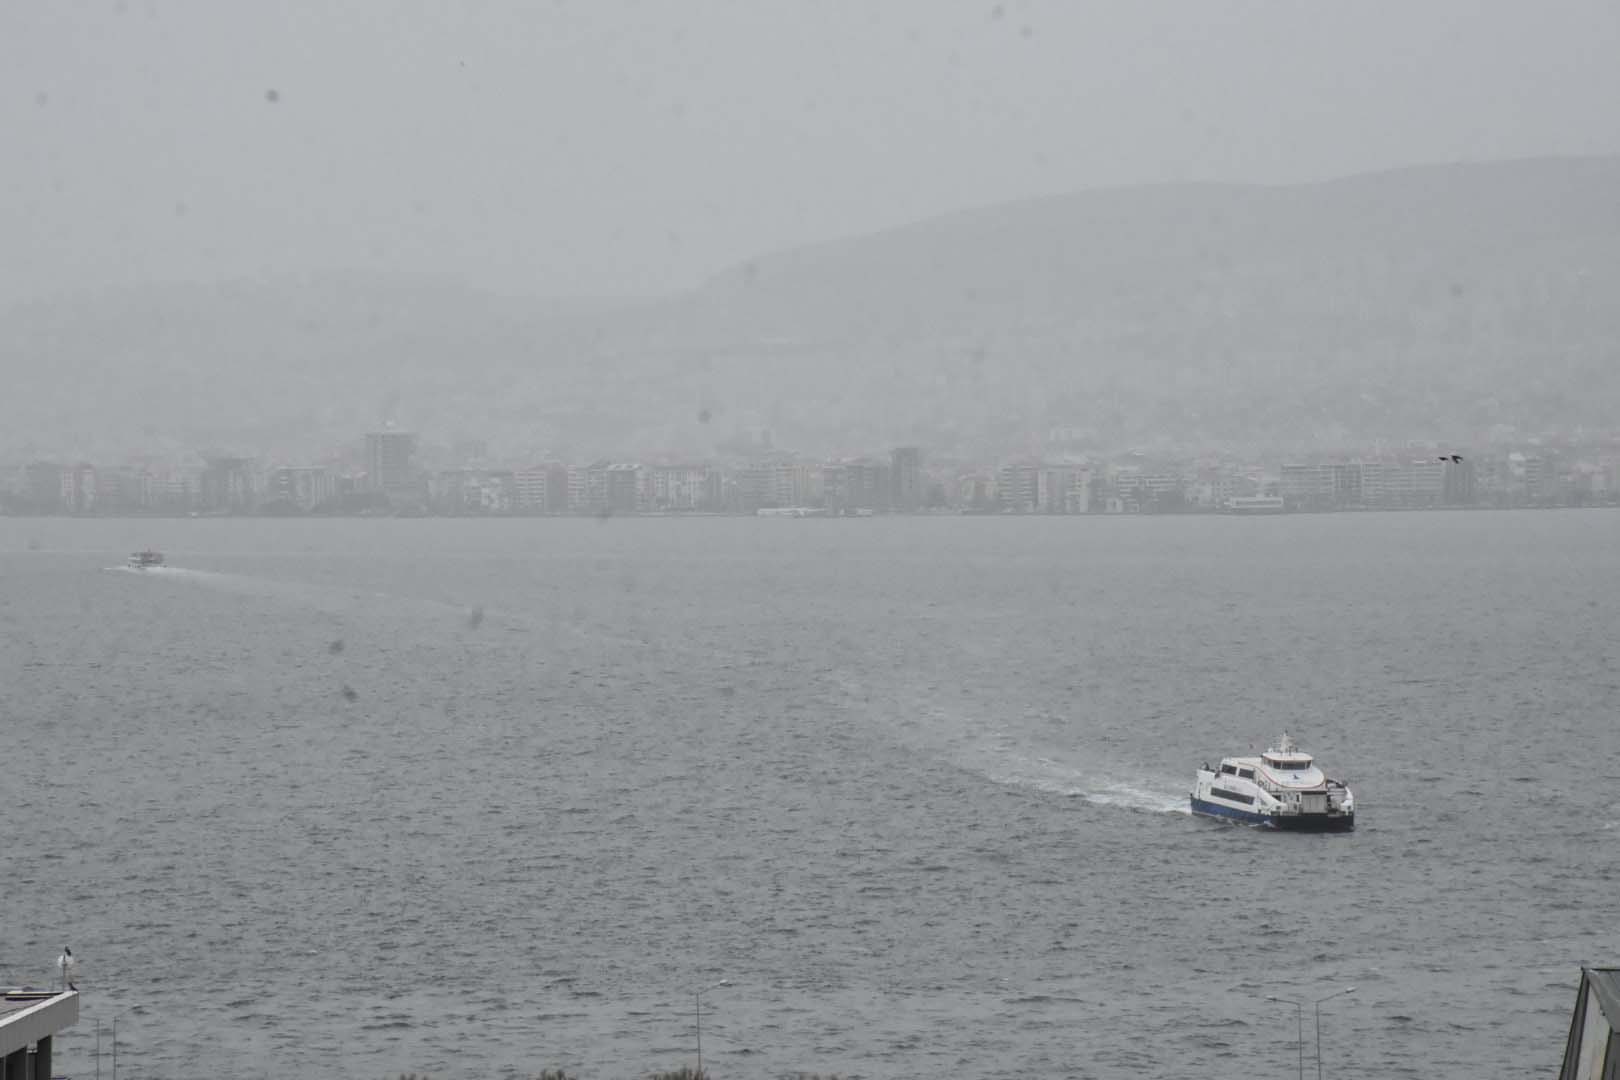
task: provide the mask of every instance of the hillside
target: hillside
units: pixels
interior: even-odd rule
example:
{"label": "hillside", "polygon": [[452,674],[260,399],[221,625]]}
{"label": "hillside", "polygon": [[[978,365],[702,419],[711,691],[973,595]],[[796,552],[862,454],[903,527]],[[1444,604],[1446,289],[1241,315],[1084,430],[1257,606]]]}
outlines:
{"label": "hillside", "polygon": [[274,452],[327,445],[392,416],[444,441],[476,433],[512,450],[705,454],[744,423],[773,426],[778,442],[820,452],[855,451],[911,440],[976,454],[1017,451],[1051,427],[1064,426],[1100,445],[1338,445],[1377,438],[1480,438],[1494,427],[1617,426],[1620,382],[1620,159],[1565,159],[1417,168],[1292,187],[1180,185],[1094,191],[998,206],[751,261],[684,295],[613,305],[562,305],[481,295],[442,282],[353,279],[146,290],[18,307],[0,315],[0,452],[99,452],[161,442]]}
{"label": "hillside", "polygon": [[1026,428],[1061,424],[1092,429],[1106,444],[1170,440],[1208,445],[1267,436],[1288,444],[1429,435],[1464,438],[1504,423],[1532,430],[1551,424],[1614,424],[1620,381],[1620,158],[1424,168],[1299,187],[1172,186],[1091,192],[994,208],[758,261],[721,277],[700,294],[695,336],[802,342],[787,366],[831,367],[850,401],[881,401],[886,422],[919,430],[955,420],[1011,438]]}

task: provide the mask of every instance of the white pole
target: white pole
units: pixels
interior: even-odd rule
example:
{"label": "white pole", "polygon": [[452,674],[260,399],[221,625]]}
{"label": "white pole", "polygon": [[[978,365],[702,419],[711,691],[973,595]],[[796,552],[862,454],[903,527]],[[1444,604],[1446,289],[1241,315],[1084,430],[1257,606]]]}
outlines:
{"label": "white pole", "polygon": [[1321,1053],[1320,1026],[1320,1005],[1329,1000],[1341,996],[1354,993],[1356,988],[1352,986],[1328,995],[1313,1002],[1315,1017],[1316,1061],[1317,1065],[1317,1080],[1322,1080],[1323,1072]]}
{"label": "white pole", "polygon": [[1266,1000],[1281,1003],[1294,1004],[1296,1008],[1297,1034],[1298,1064],[1298,1080],[1304,1080],[1303,1065],[1303,1002],[1268,994]]}

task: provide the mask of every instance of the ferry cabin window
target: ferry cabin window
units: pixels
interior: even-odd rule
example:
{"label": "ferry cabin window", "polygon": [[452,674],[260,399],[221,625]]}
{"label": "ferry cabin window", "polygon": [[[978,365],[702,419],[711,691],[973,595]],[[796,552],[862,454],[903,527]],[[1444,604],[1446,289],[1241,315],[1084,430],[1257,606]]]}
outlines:
{"label": "ferry cabin window", "polygon": [[1253,804],[1254,798],[1248,795],[1216,788],[1212,788],[1210,792],[1212,796],[1246,804]]}
{"label": "ferry cabin window", "polygon": [[1250,779],[1254,778],[1254,769],[1237,769],[1237,775],[1241,778]]}
{"label": "ferry cabin window", "polygon": [[1237,774],[1237,770],[1233,765],[1223,763],[1221,767],[1221,772],[1224,774]]}

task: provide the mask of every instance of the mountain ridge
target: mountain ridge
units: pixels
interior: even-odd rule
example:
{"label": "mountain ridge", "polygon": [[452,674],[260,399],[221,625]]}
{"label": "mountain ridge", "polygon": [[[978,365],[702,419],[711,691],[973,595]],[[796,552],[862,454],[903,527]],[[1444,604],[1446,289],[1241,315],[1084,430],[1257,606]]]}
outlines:
{"label": "mountain ridge", "polygon": [[479,435],[516,453],[705,455],[740,427],[772,427],[780,443],[819,453],[852,453],[910,441],[965,455],[1037,452],[1049,427],[1079,432],[1081,445],[1240,448],[1262,441],[1303,447],[1418,437],[1477,440],[1494,432],[1605,422],[1620,396],[1620,157],[1578,157],[1410,167],[1293,185],[1194,183],[1101,188],[980,207],[760,256],[722,270],[688,292],[639,300],[561,303],[485,293],[415,276],[408,284],[356,275],[297,282],[149,288],[135,307],[85,298],[0,311],[0,364],[12,406],[0,405],[0,454],[114,452],[148,443],[231,442],[246,452],[290,456],[302,445],[337,443],[390,418],[443,440]]}

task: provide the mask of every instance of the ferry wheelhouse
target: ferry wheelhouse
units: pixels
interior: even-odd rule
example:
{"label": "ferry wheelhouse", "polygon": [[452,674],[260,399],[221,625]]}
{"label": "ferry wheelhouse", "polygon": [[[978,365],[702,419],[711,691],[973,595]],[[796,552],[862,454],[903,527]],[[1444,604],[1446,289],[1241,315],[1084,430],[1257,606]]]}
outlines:
{"label": "ferry wheelhouse", "polygon": [[1299,751],[1293,740],[1284,732],[1280,746],[1257,756],[1224,758],[1216,769],[1206,764],[1198,770],[1190,805],[1194,814],[1226,818],[1261,827],[1305,831],[1337,831],[1354,829],[1354,799],[1345,783],[1327,777],[1310,755]]}

